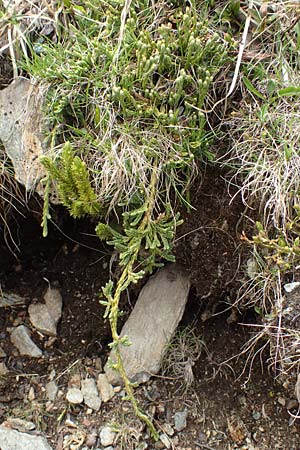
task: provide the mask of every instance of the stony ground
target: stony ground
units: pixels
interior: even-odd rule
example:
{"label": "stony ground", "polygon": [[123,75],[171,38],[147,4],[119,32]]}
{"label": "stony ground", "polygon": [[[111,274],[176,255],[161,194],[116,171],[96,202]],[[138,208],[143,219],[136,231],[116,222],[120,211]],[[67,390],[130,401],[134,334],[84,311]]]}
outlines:
{"label": "stony ground", "polygon": [[[125,400],[122,387],[103,386],[102,368],[107,358],[110,335],[108,324],[102,319],[103,309],[99,302],[99,291],[110,275],[117,276],[115,260],[107,248],[102,248],[93,231],[93,224],[70,221],[59,208],[53,215],[54,223],[46,240],[41,237],[39,205],[34,203],[26,219],[18,218],[17,226],[12,225],[13,236],[21,248],[16,259],[2,242],[0,249],[0,275],[2,294],[2,305],[0,309],[0,422],[10,429],[46,437],[51,448],[58,450],[67,449],[160,449],[257,450],[271,449],[294,450],[300,449],[299,424],[290,414],[297,414],[298,404],[291,386],[277,383],[271,367],[268,371],[267,348],[233,358],[250,338],[252,329],[247,323],[256,323],[252,312],[241,313],[232,324],[231,311],[223,312],[234,302],[236,290],[241,282],[240,271],[241,261],[236,250],[240,243],[242,205],[238,201],[229,208],[230,197],[221,176],[211,185],[212,174],[208,172],[201,189],[193,193],[197,209],[183,226],[177,239],[176,247],[177,259],[190,273],[193,285],[184,316],[162,372],[136,391],[143,408],[151,415],[160,434],[160,440],[154,444],[143,425],[134,417],[130,404]],[[43,316],[47,305],[45,295],[49,290],[49,282],[53,292],[60,292],[63,304],[61,319],[50,325],[57,327],[57,335],[51,335],[51,330],[37,330],[30,319],[30,305],[44,303]],[[12,332],[21,327],[28,329],[29,337],[44,354],[40,357],[21,356],[11,341]],[[123,301],[123,323],[131,311],[141,287],[137,286]]]}

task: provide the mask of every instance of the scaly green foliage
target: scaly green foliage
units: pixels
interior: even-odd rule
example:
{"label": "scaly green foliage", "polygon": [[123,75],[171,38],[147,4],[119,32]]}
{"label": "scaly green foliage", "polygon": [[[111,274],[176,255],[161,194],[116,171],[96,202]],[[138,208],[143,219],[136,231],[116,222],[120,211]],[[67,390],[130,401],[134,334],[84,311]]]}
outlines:
{"label": "scaly green foliage", "polygon": [[45,156],[41,158],[42,162],[49,174],[57,183],[58,194],[61,202],[70,212],[73,217],[78,218],[87,215],[99,215],[101,208],[99,204],[95,193],[90,183],[88,170],[85,164],[78,156],[74,156],[74,153],[70,143],[68,141],[64,146],[61,154],[56,160],[52,161],[51,158]]}

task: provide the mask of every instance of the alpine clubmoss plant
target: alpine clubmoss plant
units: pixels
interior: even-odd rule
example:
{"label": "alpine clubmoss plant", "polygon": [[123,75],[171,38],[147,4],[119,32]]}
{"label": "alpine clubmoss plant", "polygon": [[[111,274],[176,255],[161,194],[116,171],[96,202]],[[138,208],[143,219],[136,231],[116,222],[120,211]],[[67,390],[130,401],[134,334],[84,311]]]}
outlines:
{"label": "alpine clubmoss plant", "polygon": [[[45,112],[52,135],[53,149],[42,161],[47,171],[43,220],[43,228],[46,235],[49,215],[49,194],[51,183],[56,185],[60,200],[74,218],[90,214],[99,220],[96,231],[100,239],[104,239],[117,250],[122,272],[116,284],[111,281],[103,288],[105,313],[110,322],[116,361],[113,367],[120,372],[137,416],[146,422],[153,436],[157,434],[149,418],[141,411],[133,393],[133,386],[127,378],[122,362],[120,347],[128,344],[127,337],[121,338],[118,332],[119,302],[124,290],[165,261],[173,261],[172,242],[180,220],[175,211],[178,201],[184,200],[197,165],[196,161],[212,157],[209,148],[212,136],[206,130],[206,119],[203,111],[206,98],[215,75],[227,60],[226,43],[211,29],[194,2],[173,5],[166,1],[156,4],[149,0],[129,1],[98,1],[70,3],[67,13],[69,32],[63,40],[57,43],[43,44],[37,54],[33,49],[31,61],[26,60],[25,67],[28,72],[46,86],[48,91]],[[118,214],[122,229],[117,232],[110,220],[112,211]]]}

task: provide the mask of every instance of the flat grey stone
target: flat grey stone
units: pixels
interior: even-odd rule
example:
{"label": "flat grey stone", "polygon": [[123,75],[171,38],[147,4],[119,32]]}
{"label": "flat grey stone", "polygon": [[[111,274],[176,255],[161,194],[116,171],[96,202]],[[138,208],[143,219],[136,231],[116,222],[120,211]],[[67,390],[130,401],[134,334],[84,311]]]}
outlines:
{"label": "flat grey stone", "polygon": [[46,303],[31,304],[28,309],[30,320],[33,326],[38,330],[44,334],[51,336],[56,336],[57,332],[57,324],[61,317],[62,313],[62,298],[59,290],[54,288],[49,287],[44,297]]}
{"label": "flat grey stone", "polygon": [[177,412],[175,413],[174,418],[174,427],[177,432],[179,432],[186,428],[187,424],[187,411],[185,410],[186,411]]}
{"label": "flat grey stone", "polygon": [[294,282],[290,283],[286,284],[285,283],[284,288],[287,293],[291,293],[292,292],[296,289],[300,288],[300,282]]}
{"label": "flat grey stone", "polygon": [[0,139],[3,143],[5,150],[13,165],[16,179],[29,191],[33,189],[38,181],[44,176],[45,171],[38,157],[43,154],[42,121],[42,116],[41,109],[43,96],[38,86],[31,83],[28,79],[18,78],[6,88],[0,91]]}
{"label": "flat grey stone", "polygon": [[105,403],[109,401],[115,394],[115,392],[112,385],[109,383],[105,374],[100,374],[98,377],[97,382],[97,386],[100,394],[101,400]]}
{"label": "flat grey stone", "polygon": [[35,425],[33,422],[24,420],[25,419],[9,417],[11,418],[7,418],[6,422],[10,425],[10,427],[21,432],[26,432],[31,431],[35,429]]}
{"label": "flat grey stone", "polygon": [[169,437],[164,433],[163,432],[160,436],[160,441],[164,444],[165,448],[170,449],[171,447],[171,443]]}
{"label": "flat grey stone", "polygon": [[57,324],[61,317],[62,313],[62,307],[63,303],[61,294],[59,290],[59,289],[49,287],[46,292],[44,296],[45,303],[55,323],[56,324]]}
{"label": "flat grey stone", "polygon": [[83,394],[80,389],[76,388],[69,388],[66,395],[66,398],[69,403],[75,404],[79,404],[83,402]]}
{"label": "flat grey stone", "polygon": [[48,309],[48,307],[44,304],[39,303],[37,304],[31,304],[28,309],[30,321],[34,328],[46,335],[51,336],[56,336],[56,324]]}
{"label": "flat grey stone", "polygon": [[92,378],[88,378],[86,379],[81,381],[81,391],[83,395],[85,405],[96,411],[100,410],[101,403],[101,399],[99,395],[95,380]]}
{"label": "flat grey stone", "polygon": [[0,307],[13,307],[26,304],[25,303],[25,299],[22,297],[16,294],[10,293],[6,293],[2,292],[0,295]]}
{"label": "flat grey stone", "polygon": [[45,387],[46,389],[46,391],[47,399],[53,402],[55,399],[57,394],[58,388],[58,387],[55,381],[51,381],[47,383]]}
{"label": "flat grey stone", "polygon": [[169,436],[171,436],[171,438],[174,434],[175,433],[174,430],[170,424],[166,423],[164,423],[162,427],[164,432]]}
{"label": "flat grey stone", "polygon": [[1,450],[52,450],[52,449],[45,438],[41,436],[31,435],[14,430],[0,426],[0,446]]}
{"label": "flat grey stone", "polygon": [[38,358],[42,356],[42,352],[36,344],[31,339],[29,330],[22,324],[14,329],[11,333],[11,341],[15,346],[18,350],[21,355],[29,356]]}
{"label": "flat grey stone", "polygon": [[116,436],[116,433],[108,426],[106,426],[101,429],[99,437],[100,437],[100,442],[102,446],[107,447],[113,444]]}
{"label": "flat grey stone", "polygon": [[[157,374],[160,369],[161,363],[166,346],[172,337],[177,326],[182,317],[187,300],[190,288],[190,282],[186,274],[175,264],[171,264],[158,271],[155,275],[151,277],[142,290],[135,306],[121,332],[121,336],[128,336],[131,346],[122,346],[120,350],[125,370],[130,380],[139,383],[145,382],[149,380],[152,374]],[[114,385],[122,383],[120,375],[114,370],[109,367],[109,360],[105,367],[105,371],[109,382]],[[112,349],[110,358],[114,363],[115,359],[114,351]]]}

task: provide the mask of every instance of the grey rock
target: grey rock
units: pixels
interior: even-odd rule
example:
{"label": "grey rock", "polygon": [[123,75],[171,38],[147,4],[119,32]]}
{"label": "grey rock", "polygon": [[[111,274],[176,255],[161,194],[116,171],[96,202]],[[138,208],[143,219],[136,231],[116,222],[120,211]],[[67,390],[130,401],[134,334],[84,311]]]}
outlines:
{"label": "grey rock", "polygon": [[166,447],[164,448],[170,449],[171,447],[171,443],[169,438],[166,434],[162,433],[160,436],[160,440],[163,444]]}
{"label": "grey rock", "polygon": [[25,419],[15,418],[12,417],[7,419],[7,423],[11,426],[10,427],[21,432],[27,432],[31,431],[35,429],[35,425],[33,422],[24,420]]}
{"label": "grey rock", "polygon": [[185,409],[184,411],[178,412],[175,413],[174,418],[174,427],[177,432],[179,432],[186,428],[187,424],[187,412]]}
{"label": "grey rock", "polygon": [[66,395],[66,398],[69,403],[75,404],[79,404],[83,402],[83,394],[80,389],[76,388],[69,388]]}
{"label": "grey rock", "polygon": [[2,292],[0,295],[0,307],[13,307],[23,305],[25,304],[25,299],[22,297],[18,295],[11,293],[6,293]]}
{"label": "grey rock", "polygon": [[256,411],[254,412],[253,412],[252,416],[254,420],[258,421],[261,417],[261,416],[260,412]]}
{"label": "grey rock", "polygon": [[105,403],[109,401],[115,394],[115,392],[112,385],[109,383],[105,374],[100,374],[98,377],[97,382],[97,386],[100,394],[101,400]]}
{"label": "grey rock", "polygon": [[30,321],[35,328],[42,333],[49,336],[56,336],[56,325],[54,320],[45,304],[39,304],[31,304],[28,309]]}
{"label": "grey rock", "polygon": [[108,426],[106,426],[101,429],[99,437],[100,437],[100,443],[105,447],[107,447],[113,444],[116,436],[116,433]]}
{"label": "grey rock", "polygon": [[46,387],[46,391],[47,399],[53,402],[55,399],[57,394],[58,388],[58,387],[55,381],[50,381],[50,382],[46,384],[45,389]]}
{"label": "grey rock", "polygon": [[87,378],[87,379],[81,381],[81,391],[83,395],[84,399],[84,403],[90,408],[96,411],[100,410],[101,403],[101,399],[99,395],[95,380],[92,378]]}
{"label": "grey rock", "polygon": [[63,302],[61,294],[59,290],[60,289],[49,287],[46,292],[44,296],[45,303],[52,317],[56,324],[57,324],[61,317],[62,313],[62,308]]}
{"label": "grey rock", "polygon": [[57,324],[61,317],[62,313],[62,298],[59,290],[54,288],[49,287],[44,297],[46,303],[31,304],[28,309],[30,320],[32,324],[36,329],[45,334],[49,336],[56,336],[57,332]]}
{"label": "grey rock", "polygon": [[38,358],[42,356],[42,352],[40,348],[32,341],[29,330],[22,324],[14,329],[11,333],[11,341],[22,355]]}
{"label": "grey rock", "polygon": [[172,436],[173,436],[175,432],[173,428],[170,424],[166,423],[164,423],[162,429],[163,427],[163,430],[167,435]]}
{"label": "grey rock", "polygon": [[7,356],[2,347],[0,347],[0,358],[5,358]]}
{"label": "grey rock", "polygon": [[18,78],[6,88],[0,91],[0,139],[3,143],[6,153],[11,160],[14,167],[15,177],[20,183],[24,185],[27,191],[32,190],[40,179],[44,176],[45,171],[38,157],[44,153],[42,142],[42,115],[41,111],[42,101],[42,95],[38,86],[33,84],[28,79]]}
{"label": "grey rock", "polygon": [[5,363],[4,362],[0,362],[0,376],[2,376],[6,375],[9,371]]}
{"label": "grey rock", "polygon": [[[131,346],[122,346],[120,350],[125,370],[130,380],[139,383],[148,381],[152,374],[157,374],[160,369],[161,363],[166,346],[172,337],[177,326],[182,317],[188,296],[190,286],[190,282],[188,278],[176,264],[170,264],[151,277],[142,290],[135,306],[129,318],[125,324],[121,332],[121,336],[128,336]],[[110,368],[110,361],[115,361],[115,355],[112,349],[109,360],[105,367],[105,371],[109,382],[114,385],[123,383],[119,374],[114,370]]]}
{"label": "grey rock", "polygon": [[286,293],[290,293],[294,291],[296,289],[300,287],[300,282],[291,282],[293,283],[289,283],[284,285],[284,290],[285,288]]}
{"label": "grey rock", "polygon": [[45,438],[41,436],[31,435],[7,428],[0,426],[0,446],[1,450],[47,450],[52,450],[52,449]]}

